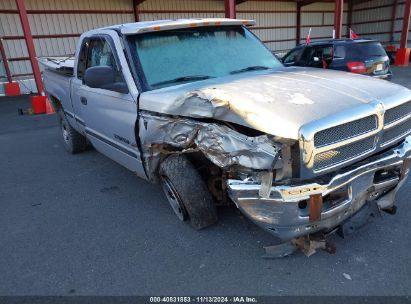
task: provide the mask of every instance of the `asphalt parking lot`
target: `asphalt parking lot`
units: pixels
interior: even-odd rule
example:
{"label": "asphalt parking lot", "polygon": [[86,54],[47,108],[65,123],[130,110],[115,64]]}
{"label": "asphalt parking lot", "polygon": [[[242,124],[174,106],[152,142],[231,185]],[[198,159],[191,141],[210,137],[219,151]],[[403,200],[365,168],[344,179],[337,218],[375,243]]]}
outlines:
{"label": "asphalt parking lot", "polygon": [[[332,236],[331,241],[338,247],[334,257],[322,251],[309,258],[299,253],[287,258],[271,260],[263,259],[263,246],[271,245],[271,236],[241,216],[233,206],[219,209],[219,224],[199,232],[192,230],[188,225],[178,222],[159,187],[140,179],[119,165],[92,149],[77,155],[70,155],[64,151],[56,116],[17,116],[17,109],[29,107],[28,98],[2,98],[0,105],[0,295],[385,295],[411,295],[411,241],[409,234],[411,229],[410,180],[400,191],[397,199],[398,213],[394,216],[386,214],[348,239]],[[395,69],[394,81],[411,87],[411,69]]]}

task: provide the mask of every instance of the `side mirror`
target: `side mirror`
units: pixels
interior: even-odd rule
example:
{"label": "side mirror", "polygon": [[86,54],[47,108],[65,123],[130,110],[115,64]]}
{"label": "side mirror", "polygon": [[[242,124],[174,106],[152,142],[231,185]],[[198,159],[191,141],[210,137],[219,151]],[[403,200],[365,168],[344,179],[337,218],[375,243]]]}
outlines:
{"label": "side mirror", "polygon": [[96,67],[91,67],[86,70],[84,74],[84,83],[88,86],[92,88],[97,88],[109,90],[125,94],[129,92],[127,85],[124,81],[118,82],[115,81],[115,71],[112,67],[108,66],[94,66]]}

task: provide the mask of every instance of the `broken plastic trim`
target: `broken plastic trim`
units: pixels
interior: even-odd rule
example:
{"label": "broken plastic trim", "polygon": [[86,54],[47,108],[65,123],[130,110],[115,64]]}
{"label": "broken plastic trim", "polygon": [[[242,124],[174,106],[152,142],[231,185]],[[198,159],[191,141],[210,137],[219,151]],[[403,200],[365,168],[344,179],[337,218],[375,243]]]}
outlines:
{"label": "broken plastic trim", "polygon": [[156,157],[163,153],[201,152],[214,164],[219,167],[224,169],[234,165],[238,165],[247,168],[272,171],[275,166],[281,148],[281,144],[275,142],[268,135],[264,135],[253,137],[249,137],[234,130],[225,125],[215,123],[203,122],[198,120],[182,117],[167,116],[143,111],[140,114],[140,136],[142,143],[142,148],[147,166],[151,172],[155,172],[157,165]]}

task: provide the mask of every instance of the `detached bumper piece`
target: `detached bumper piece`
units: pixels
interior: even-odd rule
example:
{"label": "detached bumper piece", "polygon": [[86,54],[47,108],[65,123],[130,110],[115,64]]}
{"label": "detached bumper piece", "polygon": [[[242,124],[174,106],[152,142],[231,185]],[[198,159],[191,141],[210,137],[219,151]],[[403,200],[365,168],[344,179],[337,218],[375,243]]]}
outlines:
{"label": "detached bumper piece", "polygon": [[[327,235],[322,233],[315,233],[296,238],[288,242],[277,245],[264,247],[266,253],[264,258],[281,258],[290,255],[299,250],[309,257],[314,254],[319,250],[323,250],[331,254],[336,254],[336,247],[326,239]],[[376,218],[381,218],[381,213],[376,201],[369,201],[361,209],[350,218],[345,221],[336,229],[330,232],[331,233],[337,232],[340,237],[344,238],[356,232],[370,222],[371,222]]]}
{"label": "detached bumper piece", "polygon": [[331,254],[335,254],[337,248],[332,244],[328,242],[325,235],[320,233],[318,233],[297,238],[287,242],[277,245],[264,247],[266,253],[263,257],[269,259],[276,258],[280,258],[288,256],[299,250],[303,252],[307,257],[309,257],[317,252],[317,250],[323,250]]}
{"label": "detached bumper piece", "polygon": [[258,225],[275,236],[279,242],[288,242],[292,240],[294,245],[297,238],[310,236],[318,233],[327,234],[340,228],[340,235],[345,236],[350,234],[350,230],[355,230],[368,221],[371,214],[377,216],[380,209],[390,213],[396,213],[394,204],[396,193],[404,183],[408,175],[411,156],[411,135],[399,145],[381,154],[369,158],[355,165],[340,171],[333,177],[325,181],[318,177],[318,182],[314,181],[292,185],[273,185],[268,198],[261,198],[258,194],[261,185],[255,182],[236,180],[227,180],[227,186],[230,197],[242,212]]}

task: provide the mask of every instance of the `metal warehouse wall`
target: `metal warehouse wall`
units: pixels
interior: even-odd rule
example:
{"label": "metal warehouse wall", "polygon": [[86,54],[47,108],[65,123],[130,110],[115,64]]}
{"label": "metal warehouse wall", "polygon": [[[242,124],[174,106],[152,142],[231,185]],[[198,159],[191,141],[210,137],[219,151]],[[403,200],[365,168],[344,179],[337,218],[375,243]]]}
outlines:
{"label": "metal warehouse wall", "polygon": [[[254,19],[258,23],[250,29],[271,49],[275,51],[285,51],[290,49],[295,46],[296,36],[296,3],[288,1],[250,0],[236,5],[238,19]],[[147,0],[139,6],[139,17],[141,21],[160,19],[173,18],[204,17],[224,17],[224,1],[220,0],[170,0],[166,1],[162,0]],[[312,28],[312,38],[328,38],[332,37],[334,14],[334,3],[316,3],[302,8],[302,23],[301,38],[305,36],[311,26]],[[345,11],[344,16],[344,24],[346,24],[347,15]],[[344,26],[344,34],[346,31],[346,26]]]}
{"label": "metal warehouse wall", "polygon": [[[404,1],[399,1],[397,7],[396,11],[394,20],[395,19],[393,31],[393,41],[395,45],[399,46],[399,42],[401,37],[402,25],[403,25],[404,5]],[[411,45],[411,41],[409,38],[408,40],[408,47],[410,47]],[[410,35],[411,33],[411,29],[409,32],[409,37],[411,37]]]}
{"label": "metal warehouse wall", "polygon": [[[313,41],[321,39],[328,39],[333,37],[334,21],[334,3],[313,3],[313,4],[302,7],[301,14],[301,41],[304,42],[310,28],[312,28],[311,35],[311,40]],[[343,22],[343,26],[342,35],[345,36],[347,29],[347,14],[348,6],[346,3],[344,6]]]}
{"label": "metal warehouse wall", "polygon": [[[253,19],[257,21],[257,25],[251,29],[258,36],[266,43],[268,47],[274,50],[287,50],[295,45],[295,16],[296,4],[292,2],[276,2],[260,1],[247,1],[237,5],[237,18],[244,19]],[[139,20],[143,21],[161,19],[188,18],[192,17],[196,18],[207,17],[225,17],[224,1],[220,0],[170,0],[166,1],[162,0],[147,0],[138,7],[139,16]]]}
{"label": "metal warehouse wall", "polygon": [[190,18],[200,18],[204,17],[215,18],[220,18],[225,16],[224,1],[220,0],[170,0],[166,1],[162,0],[147,0],[138,6],[139,20],[144,21],[163,19]]}
{"label": "metal warehouse wall", "polygon": [[[74,53],[78,37],[83,32],[90,29],[112,24],[116,24],[126,22],[133,22],[134,16],[132,4],[132,0],[90,0],[86,1],[80,0],[65,1],[57,0],[25,0],[26,7],[35,45],[36,51],[38,56],[57,56],[70,54]],[[32,72],[28,56],[27,50],[16,5],[14,0],[0,0],[0,34],[4,39],[4,45],[7,56],[10,62],[11,73],[20,77],[29,76]],[[0,81],[5,78],[4,70],[0,75]]]}
{"label": "metal warehouse wall", "polygon": [[237,18],[242,19],[251,19],[256,20],[256,25],[251,28],[254,33],[271,49],[277,51],[287,50],[295,46],[296,34],[296,4],[292,2],[278,2],[256,1],[247,1],[237,5]]}
{"label": "metal warehouse wall", "polygon": [[[26,6],[38,56],[54,56],[65,55],[74,53],[78,38],[81,33],[87,30],[108,25],[134,21],[133,0],[73,0],[69,1],[55,0],[26,0]],[[271,49],[279,52],[288,50],[295,46],[296,36],[296,14],[297,6],[295,2],[285,1],[249,0],[237,5],[237,18],[256,20],[257,24],[251,29]],[[403,14],[404,0],[374,0],[353,6],[352,23],[353,30],[363,37],[377,39],[388,45],[391,39],[390,34],[393,25],[393,39],[398,43],[401,31]],[[145,0],[137,9],[140,21],[160,19],[167,19],[197,17],[225,17],[224,0]],[[31,69],[15,0],[0,0],[0,35],[4,37],[4,44],[12,74],[19,76],[18,79],[31,76]],[[304,41],[309,29],[312,28],[312,40],[328,38],[332,37],[334,17],[334,3],[326,3],[318,2],[301,8],[301,43]],[[347,33],[347,18],[348,4],[344,4],[343,35]],[[4,66],[0,64],[0,81],[5,80]],[[395,15],[393,15],[394,2],[398,3]],[[395,16],[395,22],[390,21]]]}
{"label": "metal warehouse wall", "polygon": [[[398,0],[374,0],[372,1],[353,6],[352,25],[352,29],[362,37],[365,38],[369,38],[381,41],[385,45],[393,43],[398,46],[401,34],[403,17],[404,1]],[[391,27],[393,30],[393,37],[391,37]],[[395,11],[394,10],[396,1],[397,3],[397,7]],[[394,17],[394,23],[391,21]]]}

